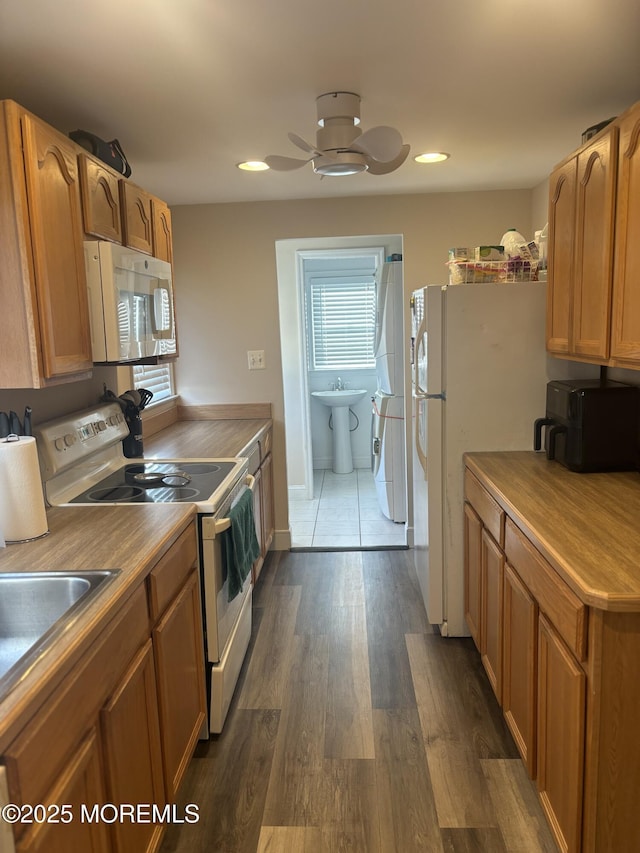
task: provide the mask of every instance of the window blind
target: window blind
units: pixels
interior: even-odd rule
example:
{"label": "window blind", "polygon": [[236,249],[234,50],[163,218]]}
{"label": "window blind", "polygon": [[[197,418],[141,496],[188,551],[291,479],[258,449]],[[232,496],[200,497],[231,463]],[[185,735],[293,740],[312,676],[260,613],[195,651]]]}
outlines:
{"label": "window blind", "polygon": [[172,365],[141,365],[143,366],[132,366],[134,389],[145,388],[153,393],[152,404],[168,398],[174,395]]}
{"label": "window blind", "polygon": [[311,278],[309,282],[308,293],[309,307],[309,365],[311,369],[333,369],[370,368],[375,366],[374,344],[375,326],[375,307],[376,291],[374,281],[341,281]]}

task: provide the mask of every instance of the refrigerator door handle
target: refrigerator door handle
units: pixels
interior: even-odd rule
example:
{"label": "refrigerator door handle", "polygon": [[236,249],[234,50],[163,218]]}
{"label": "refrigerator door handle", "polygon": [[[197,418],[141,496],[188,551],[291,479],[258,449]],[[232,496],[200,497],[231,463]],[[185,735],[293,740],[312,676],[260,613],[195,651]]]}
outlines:
{"label": "refrigerator door handle", "polygon": [[414,363],[414,387],[417,389],[421,388],[419,381],[419,354],[420,350],[424,345],[424,336],[426,332],[426,315],[422,318],[415,340]]}
{"label": "refrigerator door handle", "polygon": [[423,394],[417,393],[415,395],[416,399],[421,400],[429,400],[433,399],[442,400],[446,400],[446,392],[442,392],[438,393],[431,393],[433,394],[427,393]]}
{"label": "refrigerator door handle", "polygon": [[[414,445],[419,462],[424,473],[425,481],[427,478],[427,457],[421,445],[420,438],[420,406],[418,403],[415,408],[415,438]],[[415,395],[416,402],[422,399],[421,395]],[[426,416],[426,410],[425,412],[425,418]]]}

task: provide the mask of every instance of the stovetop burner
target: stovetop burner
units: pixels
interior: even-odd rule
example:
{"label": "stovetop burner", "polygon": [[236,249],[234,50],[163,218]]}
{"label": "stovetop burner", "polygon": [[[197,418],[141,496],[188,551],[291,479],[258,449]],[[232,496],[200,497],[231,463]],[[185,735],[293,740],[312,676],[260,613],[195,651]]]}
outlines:
{"label": "stovetop burner", "polygon": [[156,461],[128,463],[89,489],[72,499],[70,503],[155,503],[189,501],[205,501],[210,498],[236,464],[235,461],[226,460],[217,462],[168,462]]}

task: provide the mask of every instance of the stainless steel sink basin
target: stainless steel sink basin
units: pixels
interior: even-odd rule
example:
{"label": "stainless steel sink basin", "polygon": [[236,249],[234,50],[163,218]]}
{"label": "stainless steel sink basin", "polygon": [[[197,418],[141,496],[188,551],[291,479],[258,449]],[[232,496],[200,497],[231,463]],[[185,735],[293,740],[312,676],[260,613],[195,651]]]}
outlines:
{"label": "stainless steel sink basin", "polygon": [[16,685],[29,669],[47,650],[51,645],[75,620],[79,614],[121,570],[117,569],[74,572],[0,573],[0,699]]}

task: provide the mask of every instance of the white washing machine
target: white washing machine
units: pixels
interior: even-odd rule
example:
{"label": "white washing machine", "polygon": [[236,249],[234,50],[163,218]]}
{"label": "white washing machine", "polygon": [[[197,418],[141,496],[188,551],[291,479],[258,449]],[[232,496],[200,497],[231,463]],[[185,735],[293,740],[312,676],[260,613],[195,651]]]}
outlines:
{"label": "white washing machine", "polygon": [[379,505],[385,516],[397,523],[406,522],[406,506],[404,432],[404,397],[385,394],[377,390],[373,398],[372,421],[372,467]]}

